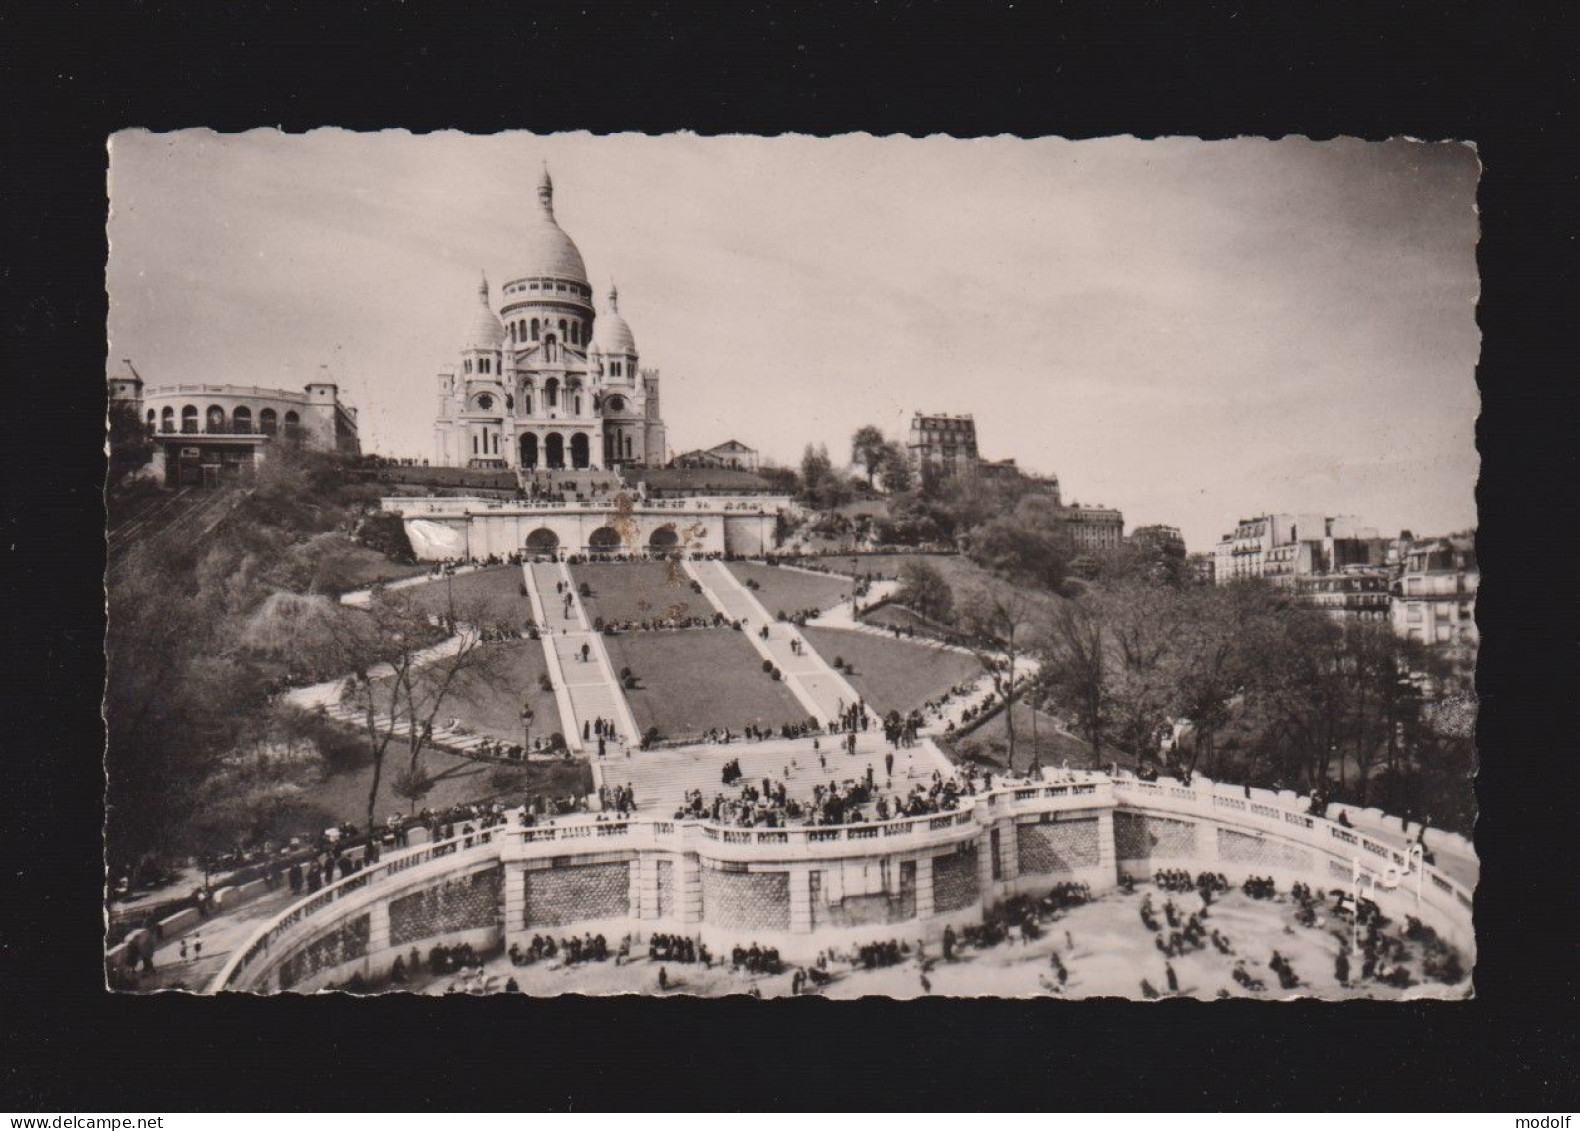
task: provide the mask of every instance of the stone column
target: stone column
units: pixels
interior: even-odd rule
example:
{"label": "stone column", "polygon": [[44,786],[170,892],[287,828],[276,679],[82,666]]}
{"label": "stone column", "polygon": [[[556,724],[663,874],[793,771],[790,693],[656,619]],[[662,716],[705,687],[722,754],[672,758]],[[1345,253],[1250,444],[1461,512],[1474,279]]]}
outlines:
{"label": "stone column", "polygon": [[702,897],[701,864],[695,855],[688,853],[679,857],[675,864],[675,874],[679,919],[684,924],[701,924],[705,918]]}
{"label": "stone column", "polygon": [[1118,880],[1117,854],[1114,823],[1114,809],[1110,807],[1099,810],[1097,815],[1098,857],[1102,876],[1110,883],[1117,884]]}
{"label": "stone column", "polygon": [[633,918],[646,920],[659,918],[659,891],[658,858],[654,856],[640,856],[631,862],[632,879],[631,914]]}
{"label": "stone column", "polygon": [[792,933],[809,934],[812,930],[810,867],[805,865],[791,867],[788,873],[789,905],[789,928]]}
{"label": "stone column", "polygon": [[997,826],[997,822],[979,831],[977,845],[977,864],[979,897],[984,908],[998,899],[999,884],[993,879],[993,849],[991,831]]}
{"label": "stone column", "polygon": [[526,882],[526,867],[523,862],[507,861],[503,865],[502,890],[503,896],[502,925],[504,942],[507,948],[511,942],[520,941],[524,944],[527,931]]}
{"label": "stone column", "polygon": [[999,822],[995,826],[999,831],[1001,878],[1000,884],[1008,891],[1019,875],[1017,824],[1012,817]]}
{"label": "stone column", "polygon": [[916,913],[918,920],[928,919],[935,913],[933,875],[933,858],[927,854],[916,859]]}
{"label": "stone column", "polygon": [[363,961],[364,977],[371,979],[381,975],[388,964],[392,964],[394,958],[386,954],[390,947],[389,900],[380,900],[369,906],[369,936],[367,948],[367,958]]}

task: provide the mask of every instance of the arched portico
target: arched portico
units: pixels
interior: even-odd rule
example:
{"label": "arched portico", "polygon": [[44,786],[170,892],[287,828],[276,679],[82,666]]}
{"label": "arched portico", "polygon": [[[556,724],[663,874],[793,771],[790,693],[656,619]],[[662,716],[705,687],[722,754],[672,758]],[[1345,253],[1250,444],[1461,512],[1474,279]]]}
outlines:
{"label": "arched portico", "polygon": [[560,541],[559,537],[554,531],[544,527],[539,527],[528,535],[524,544],[528,553],[552,555],[558,552]]}
{"label": "arched portico", "polygon": [[530,432],[526,432],[521,435],[519,443],[520,453],[520,466],[524,468],[533,469],[538,466],[539,458],[539,447],[537,434]]}
{"label": "arched portico", "polygon": [[623,543],[620,534],[610,526],[603,526],[592,532],[587,543],[590,550],[597,553],[616,553],[621,551]]}
{"label": "arched portico", "polygon": [[565,446],[562,434],[555,432],[549,432],[544,439],[546,466],[551,469],[563,469],[565,465]]}
{"label": "arched portico", "polygon": [[679,546],[680,538],[673,523],[668,523],[652,531],[648,541],[649,548],[654,552],[663,553],[671,552]]}
{"label": "arched portico", "polygon": [[590,445],[588,437],[585,433],[577,433],[572,436],[571,443],[572,468],[585,469],[590,466]]}

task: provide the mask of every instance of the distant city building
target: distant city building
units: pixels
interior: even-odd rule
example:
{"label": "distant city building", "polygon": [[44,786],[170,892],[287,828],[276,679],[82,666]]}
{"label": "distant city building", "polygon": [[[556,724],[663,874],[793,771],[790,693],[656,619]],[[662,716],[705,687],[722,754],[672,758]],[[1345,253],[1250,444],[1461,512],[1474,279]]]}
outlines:
{"label": "distant city building", "polygon": [[1475,621],[1476,594],[1479,583],[1479,571],[1473,537],[1453,536],[1416,542],[1405,554],[1402,570],[1393,583],[1391,612],[1394,629],[1399,635],[1431,645],[1473,649],[1480,637]]}
{"label": "distant city building", "polygon": [[958,415],[926,415],[917,412],[912,419],[907,446],[912,461],[918,465],[932,464],[958,471],[970,472],[977,470],[979,459],[977,435],[973,418],[970,414]]}
{"label": "distant city building", "polygon": [[1202,552],[1195,552],[1187,555],[1187,566],[1191,578],[1199,584],[1208,585],[1214,584],[1215,564],[1215,557],[1212,553]]}
{"label": "distant city building", "polygon": [[1240,520],[1233,532],[1222,537],[1215,550],[1214,578],[1218,585],[1247,578],[1261,578],[1293,590],[1301,577],[1338,571],[1349,565],[1385,565],[1388,547],[1375,528],[1365,527],[1354,516],[1276,513]]}
{"label": "distant city building", "polygon": [[1165,525],[1154,524],[1135,528],[1129,536],[1129,540],[1133,545],[1165,553],[1174,553],[1183,556],[1185,552],[1185,544],[1181,531],[1176,527]]}
{"label": "distant city building", "polygon": [[1100,506],[1083,506],[1078,503],[1073,503],[1068,507],[1063,508],[1063,516],[1067,531],[1077,552],[1107,552],[1117,550],[1122,546],[1124,539],[1124,522],[1122,513],[1117,509]]}
{"label": "distant city building", "polygon": [[1338,620],[1367,620],[1386,622],[1390,619],[1390,573],[1384,569],[1361,565],[1349,565],[1336,572],[1297,577],[1295,589],[1301,599]]}
{"label": "distant city building", "polygon": [[737,470],[757,471],[760,466],[759,451],[733,439],[709,449],[698,449],[682,453],[672,461],[671,466],[681,468],[725,468]]}
{"label": "distant city building", "polygon": [[154,446],[151,467],[170,486],[213,486],[245,476],[254,469],[271,443],[289,443],[313,450],[356,456],[361,453],[356,410],[340,400],[338,384],[330,378],[327,367],[301,391],[233,384],[182,384],[147,388],[128,359],[109,379],[111,400],[135,410]]}

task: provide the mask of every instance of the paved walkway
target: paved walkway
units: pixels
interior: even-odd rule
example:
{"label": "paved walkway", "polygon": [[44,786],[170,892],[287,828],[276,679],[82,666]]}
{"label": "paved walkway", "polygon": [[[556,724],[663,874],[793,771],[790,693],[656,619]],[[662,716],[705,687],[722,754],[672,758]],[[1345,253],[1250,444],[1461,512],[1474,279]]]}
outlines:
{"label": "paved walkway", "polygon": [[567,732],[566,737],[573,750],[596,749],[596,739],[582,742],[583,728],[596,719],[614,722],[619,739],[630,746],[640,742],[640,732],[610,663],[600,634],[593,631],[565,563],[529,563],[523,571],[535,617],[544,628],[541,638]]}
{"label": "paved walkway", "polygon": [[[414,587],[428,583],[438,583],[444,580],[442,574],[425,573],[382,583],[379,587],[386,591],[390,591]],[[372,587],[343,593],[339,599],[342,604],[359,607],[371,603]],[[453,567],[452,576],[459,576],[487,568],[497,568],[497,565],[466,564]]]}
{"label": "paved walkway", "polygon": [[[845,754],[843,734],[817,736],[819,749],[814,752],[813,737],[696,745],[633,753],[630,759],[606,759],[602,774],[611,786],[631,784],[638,810],[649,816],[666,817],[679,807],[687,791],[698,790],[709,801],[720,792],[733,796],[737,787],[722,784],[722,767],[727,760],[738,759],[745,782],[759,783],[765,776],[785,783],[788,795],[803,801],[810,800],[815,785],[863,778],[870,765],[879,788],[886,794],[905,794],[912,785],[927,783],[935,769],[949,776],[954,767],[930,741],[903,750],[886,744],[880,728],[857,734],[856,754]],[[886,753],[895,756],[892,775],[885,764]]]}
{"label": "paved walkway", "polygon": [[[710,602],[728,618],[741,621],[744,634],[761,655],[779,668],[787,686],[813,718],[825,725],[839,717],[841,710],[857,702],[860,696],[850,684],[823,659],[793,624],[775,620],[755,597],[721,561],[684,561],[688,574],[701,585]],[[759,632],[765,624],[768,628],[768,639],[763,639]],[[792,642],[799,642],[799,652],[792,647]]]}

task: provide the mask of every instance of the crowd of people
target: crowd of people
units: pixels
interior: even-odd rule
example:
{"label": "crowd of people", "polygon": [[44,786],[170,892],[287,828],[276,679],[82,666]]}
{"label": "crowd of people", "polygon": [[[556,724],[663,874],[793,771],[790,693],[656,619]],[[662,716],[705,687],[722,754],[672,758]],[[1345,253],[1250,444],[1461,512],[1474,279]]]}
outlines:
{"label": "crowd of people", "polygon": [[636,812],[636,804],[632,785],[628,783],[623,786],[600,785],[597,790],[601,809],[605,812],[612,812],[622,818],[628,817]]}
{"label": "crowd of people", "polygon": [[784,966],[777,948],[761,947],[754,940],[749,947],[744,948],[737,944],[731,951],[731,970],[756,974],[775,975],[783,972]]}
{"label": "crowd of people", "polygon": [[[527,946],[523,947],[517,942],[512,942],[506,954],[513,967],[521,967],[556,958],[568,966],[586,962],[605,962],[612,956],[605,935],[588,933],[580,936],[572,935],[557,941],[550,936],[535,934]],[[620,954],[629,954],[628,940],[622,946]]]}
{"label": "crowd of people", "polygon": [[712,957],[705,944],[686,936],[663,933],[657,933],[649,937],[648,948],[649,961],[671,962],[681,964],[699,963],[705,966],[711,966]]}

